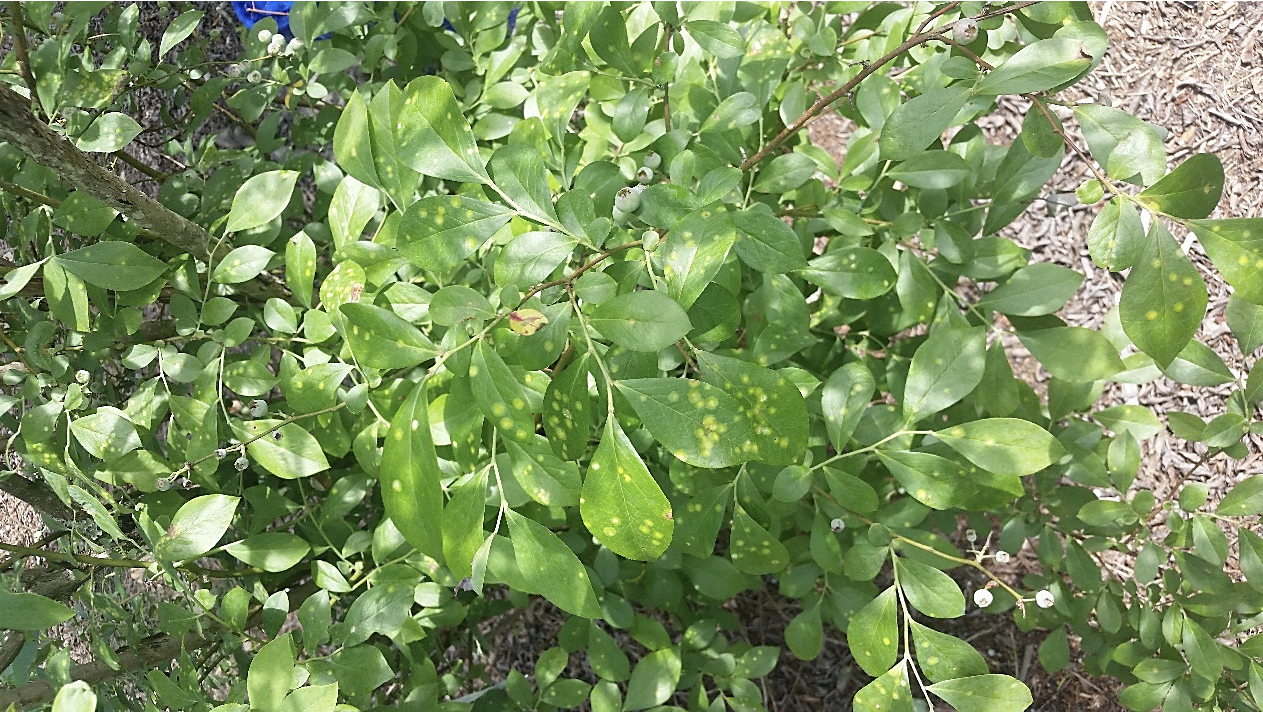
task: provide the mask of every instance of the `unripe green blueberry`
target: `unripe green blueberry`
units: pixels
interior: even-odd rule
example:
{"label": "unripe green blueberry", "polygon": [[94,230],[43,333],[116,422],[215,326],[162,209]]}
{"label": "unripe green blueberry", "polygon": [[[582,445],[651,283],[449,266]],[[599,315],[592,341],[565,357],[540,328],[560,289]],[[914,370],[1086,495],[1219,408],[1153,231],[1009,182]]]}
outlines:
{"label": "unripe green blueberry", "polygon": [[631,216],[631,214],[618,208],[616,204],[612,212],[612,217],[615,224],[619,226],[623,226],[627,224]]}
{"label": "unripe green blueberry", "polygon": [[285,49],[285,54],[293,54],[303,48],[304,44],[302,40],[298,38],[292,38],[287,45]]}
{"label": "unripe green blueberry", "polygon": [[259,83],[262,79],[262,74],[257,69],[248,73],[247,77],[247,81],[251,83]]}
{"label": "unripe green blueberry", "polygon": [[651,252],[656,248],[660,241],[661,237],[657,231],[653,230],[646,230],[641,237],[642,246],[645,251]]}
{"label": "unripe green blueberry", "polygon": [[953,40],[960,44],[968,44],[973,42],[978,37],[979,29],[977,22],[970,18],[964,18],[953,24],[952,29]]}
{"label": "unripe green blueberry", "polygon": [[614,203],[615,211],[630,214],[640,207],[641,199],[638,191],[626,187],[619,190],[616,195]]}
{"label": "unripe green blueberry", "polygon": [[643,163],[645,167],[656,171],[661,165],[661,156],[655,152],[651,151],[644,156]]}
{"label": "unripe green blueberry", "polygon": [[75,377],[76,381],[80,384],[87,384],[91,377],[90,373],[86,370],[81,369],[76,372]]}
{"label": "unripe green blueberry", "polygon": [[257,37],[258,41],[262,43],[267,43],[272,39],[273,33],[267,29],[263,29],[259,31]]}
{"label": "unripe green blueberry", "polygon": [[250,413],[252,417],[259,418],[267,414],[268,410],[268,406],[267,402],[261,399],[257,399],[250,402]]}
{"label": "unripe green blueberry", "polygon": [[636,172],[636,180],[642,185],[646,185],[652,181],[654,173],[652,169],[647,166],[643,166]]}
{"label": "unripe green blueberry", "polygon": [[241,471],[246,470],[249,466],[249,461],[246,456],[242,455],[234,461],[234,466],[236,470]]}

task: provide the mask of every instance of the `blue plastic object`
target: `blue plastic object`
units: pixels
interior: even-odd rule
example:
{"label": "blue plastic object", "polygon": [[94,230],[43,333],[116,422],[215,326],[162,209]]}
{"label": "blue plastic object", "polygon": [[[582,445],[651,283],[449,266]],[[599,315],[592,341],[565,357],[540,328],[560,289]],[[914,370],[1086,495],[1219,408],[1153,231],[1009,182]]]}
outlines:
{"label": "blue plastic object", "polygon": [[293,0],[233,0],[231,4],[237,17],[247,28],[251,28],[258,22],[270,17],[275,19],[280,33],[288,38],[292,38],[289,13],[294,3]]}

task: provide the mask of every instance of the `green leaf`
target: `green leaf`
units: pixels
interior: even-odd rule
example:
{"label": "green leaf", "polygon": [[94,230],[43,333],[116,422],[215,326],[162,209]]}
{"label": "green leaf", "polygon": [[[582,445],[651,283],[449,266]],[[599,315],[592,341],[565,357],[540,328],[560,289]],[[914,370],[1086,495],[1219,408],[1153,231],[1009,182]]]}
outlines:
{"label": "green leaf", "polygon": [[341,649],[334,653],[330,659],[331,666],[343,692],[350,697],[354,698],[371,693],[381,685],[393,679],[395,674],[378,648],[372,645],[356,645]]}
{"label": "green leaf", "polygon": [[398,634],[410,612],[414,597],[414,584],[391,580],[377,583],[354,600],[346,614],[344,621],[333,630],[333,642],[355,646],[367,640],[375,633],[390,637]]}
{"label": "green leaf", "polygon": [[653,255],[661,266],[667,285],[667,294],[684,308],[690,308],[713,281],[724,263],[737,238],[735,227],[731,221],[708,210],[699,210],[691,213],[669,232]]}
{"label": "green leaf", "polygon": [[608,418],[603,437],[592,458],[583,484],[580,511],[584,524],[599,543],[625,558],[644,561],[656,560],[665,551],[671,540],[674,527],[670,503],[642,461],[615,418]]}
{"label": "green leaf", "polygon": [[1083,282],[1085,276],[1078,272],[1058,265],[1040,263],[1027,266],[1014,273],[1007,281],[978,300],[976,306],[995,310],[1008,315],[1030,317],[1052,314],[1066,304]]}
{"label": "green leaf", "polygon": [[314,282],[316,261],[315,246],[311,238],[303,232],[296,234],[287,241],[285,253],[285,275],[286,283],[300,303],[307,307],[311,307]]}
{"label": "green leaf", "polygon": [[1065,455],[1065,450],[1057,440],[1044,429],[1028,421],[1010,418],[993,418],[968,422],[935,432],[936,437],[977,465],[990,472],[1009,475],[1028,475],[1040,471]]}
{"label": "green leaf", "polygon": [[916,156],[941,137],[944,131],[952,126],[972,95],[972,91],[966,87],[958,85],[929,91],[902,104],[887,118],[881,129],[879,144],[882,158],[886,160],[905,160]]}
{"label": "green leaf", "polygon": [[925,189],[946,189],[957,185],[968,177],[971,171],[964,159],[957,154],[941,150],[931,150],[914,155],[903,161],[889,171],[888,176],[911,187]]}
{"label": "green leaf", "polygon": [[555,225],[559,223],[548,182],[548,174],[538,148],[524,144],[509,144],[496,151],[491,160],[491,169],[496,185],[512,207],[521,212],[526,217],[541,223]]}
{"label": "green leaf", "polygon": [[483,158],[477,148],[476,141],[463,112],[447,82],[435,76],[424,76],[413,80],[403,89],[402,108],[394,129],[399,161],[423,175],[466,183],[489,183]]}
{"label": "green leaf", "polygon": [[587,62],[586,54],[581,47],[583,41],[602,10],[602,3],[578,3],[567,5],[563,11],[561,35],[540,64],[540,70],[546,74],[558,74],[575,68],[580,61]]}
{"label": "green leaf", "polygon": [[294,652],[290,634],[286,633],[261,647],[251,661],[247,679],[247,687],[251,710],[258,710],[262,712],[273,712],[278,709],[285,697],[293,687],[295,666],[294,661]]}
{"label": "green leaf", "polygon": [[778,537],[770,533],[749,515],[740,504],[735,504],[729,544],[729,555],[737,569],[745,573],[756,575],[763,575],[775,573],[784,569],[789,564],[789,553]]}
{"label": "green leaf", "polygon": [[987,74],[975,89],[976,93],[986,96],[1029,93],[1047,90],[1074,79],[1090,65],[1092,58],[1085,52],[1083,43],[1079,39],[1063,38],[1051,38],[1037,41],[1027,45]]}
{"label": "green leaf", "polygon": [[1099,332],[1085,328],[1064,326],[1034,331],[1019,331],[1018,336],[1022,343],[1053,377],[1069,382],[1090,382],[1109,378],[1126,369],[1117,349]]}
{"label": "green leaf", "polygon": [[256,361],[248,360],[229,363],[223,368],[223,384],[230,390],[239,395],[250,397],[266,395],[277,385],[277,378],[268,371],[267,367]]}
{"label": "green leaf", "polygon": [[925,689],[946,701],[958,710],[970,710],[970,712],[1020,712],[1030,706],[1033,700],[1030,690],[1021,682],[1007,675],[993,674],[986,674],[938,682]]}
{"label": "green leaf", "polygon": [[74,617],[74,611],[63,604],[39,594],[22,592],[18,593],[0,592],[0,628],[23,631],[28,630],[43,630],[60,624]]}
{"label": "green leaf", "polygon": [[780,194],[799,188],[811,178],[818,169],[815,160],[802,153],[790,153],[777,156],[761,168],[752,190],[759,192]]}
{"label": "green leaf", "polygon": [[97,697],[88,684],[82,680],[76,680],[60,687],[54,699],[52,706],[52,712],[95,712],[97,705]]}
{"label": "green leaf", "polygon": [[984,373],[986,349],[985,329],[979,327],[968,329],[940,329],[931,334],[915,352],[908,372],[903,401],[904,418],[909,422],[918,421],[943,410],[967,396],[978,386]]}
{"label": "green leaf", "polygon": [[1244,218],[1238,219],[1188,221],[1188,225],[1201,243],[1208,257],[1224,278],[1235,290],[1236,295],[1258,305],[1263,305],[1263,281],[1257,277],[1263,272],[1263,218]]}
{"label": "green leaf", "polygon": [[229,214],[226,231],[230,233],[253,229],[267,224],[280,215],[290,201],[299,173],[291,170],[276,170],[253,176],[242,185],[235,194]]}
{"label": "green leaf", "polygon": [[1159,367],[1167,367],[1192,339],[1205,313],[1208,297],[1206,286],[1197,269],[1181,250],[1179,245],[1163,225],[1156,220],[1150,229],[1149,242],[1129,275],[1122,291],[1119,307],[1119,315],[1123,331],[1140,350],[1154,359]]}
{"label": "green leaf", "polygon": [[667,701],[675,691],[679,683],[682,671],[681,653],[675,648],[666,648],[647,655],[638,662],[631,674],[623,707],[624,712],[630,712],[657,706]]}
{"label": "green leaf", "polygon": [[895,561],[899,574],[899,584],[910,605],[925,615],[937,618],[956,618],[962,616],[965,610],[965,598],[958,585],[945,572],[915,560],[896,557]]}
{"label": "green leaf", "polygon": [[1135,200],[1154,210],[1179,218],[1204,219],[1212,213],[1222,194],[1224,183],[1224,170],[1221,162],[1213,153],[1193,154],[1166,176],[1140,193]]}
{"label": "green leaf", "polygon": [[334,155],[338,165],[349,175],[368,185],[381,186],[375,167],[370,131],[367,105],[362,95],[357,91],[352,91],[335,128],[333,142]]}
{"label": "green leaf", "polygon": [[[560,142],[566,136],[568,127],[576,107],[587,93],[591,75],[586,71],[577,71],[558,76],[542,77],[536,87],[536,102],[540,118],[551,137]],[[568,11],[565,16],[569,17],[572,13]]]}
{"label": "green leaf", "polygon": [[205,14],[203,11],[190,10],[182,13],[173,20],[164,32],[160,42],[159,57],[165,56],[173,48],[191,35]]}
{"label": "green leaf", "polygon": [[244,563],[269,572],[279,572],[286,571],[300,563],[311,549],[307,542],[294,534],[283,532],[265,532],[228,545],[226,551]]}
{"label": "green leaf", "polygon": [[749,425],[754,446],[751,459],[775,465],[787,465],[799,462],[806,449],[809,429],[807,406],[797,386],[789,379],[763,366],[698,350],[697,358],[702,380],[721,389],[737,401]]}
{"label": "green leaf", "polygon": [[1103,207],[1090,226],[1087,239],[1089,252],[1097,265],[1112,271],[1121,271],[1132,267],[1145,249],[1144,230],[1138,210],[1130,201],[1122,197],[1116,197]]}
{"label": "green leaf", "polygon": [[141,447],[141,442],[134,425],[121,410],[107,406],[102,406],[93,414],[71,421],[70,428],[76,439],[92,456],[100,460],[113,461],[125,454]]}
{"label": "green leaf", "polygon": [[513,476],[525,492],[534,500],[548,507],[564,507],[573,506],[580,503],[583,482],[576,464],[562,460],[555,455],[542,436],[537,436],[529,446],[529,450],[514,441],[506,441],[505,446],[513,466]]}
{"label": "green leaf", "polygon": [[163,561],[182,561],[199,557],[214,548],[231,524],[240,498],[217,494],[196,497],[183,504],[175,514],[166,532],[154,546],[155,555]]}
{"label": "green leaf", "polygon": [[889,452],[878,450],[878,456],[891,474],[910,496],[933,509],[944,510],[959,506],[975,489],[961,465],[955,461],[933,454],[907,451]]}
{"label": "green leaf", "polygon": [[687,315],[681,306],[667,295],[657,291],[648,290],[631,292],[614,297],[596,307],[587,321],[603,335],[617,345],[631,350],[656,352],[669,346],[688,334],[692,327]]}
{"label": "green leaf", "polygon": [[1123,180],[1133,180],[1138,176],[1143,183],[1150,184],[1159,180],[1166,172],[1166,158],[1163,146],[1164,131],[1121,110],[1096,104],[1084,104],[1074,107],[1075,116],[1079,123],[1092,154],[1112,178]]}
{"label": "green leaf", "polygon": [[1131,404],[1121,404],[1095,412],[1092,416],[1108,428],[1118,434],[1129,433],[1138,440],[1143,440],[1154,436],[1162,430],[1161,424],[1157,417],[1148,407]]}
{"label": "green leaf", "polygon": [[627,398],[646,427],[662,445],[677,458],[696,467],[711,468],[727,467],[751,459],[755,446],[750,440],[749,428],[737,401],[719,388],[696,380],[680,378],[646,378],[619,381],[615,384]]}
{"label": "green leaf", "polygon": [[234,432],[244,440],[260,435],[279,425],[281,440],[277,441],[271,434],[262,437],[247,446],[248,455],[267,471],[283,479],[297,479],[328,470],[330,466],[318,441],[309,431],[295,423],[280,425],[283,421],[272,419],[250,421],[240,425],[236,421],[232,424]]}
{"label": "green leaf", "polygon": [[1219,356],[1208,346],[1198,341],[1190,341],[1175,359],[1166,367],[1161,369],[1164,375],[1179,383],[1203,387],[1219,385],[1232,382],[1235,376]]}
{"label": "green leaf", "polygon": [[533,414],[542,410],[542,401],[538,395],[521,384],[496,351],[481,340],[475,347],[469,370],[472,388],[476,402],[486,418],[506,437],[523,444],[531,444],[535,435],[535,424]]}
{"label": "green leaf", "polygon": [[364,228],[377,211],[380,204],[380,194],[377,189],[365,184],[351,176],[345,176],[336,188],[328,209],[329,227],[333,235],[335,246],[340,247],[356,242],[361,238]]}
{"label": "green leaf", "polygon": [[325,363],[310,366],[281,381],[281,388],[288,404],[297,413],[310,413],[331,407],[337,402],[339,388],[354,367],[344,363]]}
{"label": "green leaf", "polygon": [[823,643],[823,630],[820,609],[820,605],[811,605],[803,610],[794,617],[787,626],[784,633],[785,642],[795,657],[802,660],[814,660],[819,656]]}
{"label": "green leaf", "polygon": [[336,706],[338,695],[338,683],[322,685],[302,687],[288,694],[277,709],[277,712],[332,712]]}
{"label": "green leaf", "polygon": [[851,618],[846,631],[847,642],[856,661],[865,672],[872,676],[880,675],[894,665],[898,655],[899,641],[896,587],[891,586],[865,605]]}
{"label": "green leaf", "polygon": [[449,487],[450,499],[443,511],[442,524],[442,544],[446,565],[455,577],[463,579],[472,575],[472,563],[486,536],[483,525],[488,486],[489,467],[483,467],[472,478],[453,490]]}
{"label": "green leaf", "polygon": [[438,461],[430,431],[426,382],[422,382],[412,388],[412,392],[394,415],[383,445],[380,470],[381,493],[386,512],[405,539],[422,553],[433,558],[442,557],[442,516],[443,498]]}
{"label": "green leaf", "polygon": [[877,387],[871,372],[861,362],[853,361],[839,368],[828,378],[822,390],[821,406],[829,439],[837,452],[844,452]]}
{"label": "green leaf", "polygon": [[421,331],[389,310],[363,303],[345,303],[338,309],[346,322],[346,340],[361,366],[384,369],[410,368],[438,356],[440,351]]}
{"label": "green leaf", "polygon": [[213,281],[223,284],[235,284],[247,281],[257,276],[264,270],[269,262],[276,255],[272,250],[256,245],[247,245],[233,250],[223,257],[216,265],[211,277]]}
{"label": "green leaf", "polygon": [[1224,516],[1253,516],[1263,513],[1263,475],[1253,475],[1236,484],[1218,505],[1217,513]]}
{"label": "green leaf", "polygon": [[622,142],[627,143],[637,138],[642,132],[647,121],[651,105],[649,90],[645,85],[634,88],[620,99],[615,107],[612,124],[615,134]]}
{"label": "green leaf", "polygon": [[622,682],[629,679],[631,672],[630,661],[613,637],[593,622],[588,629],[588,641],[587,656],[589,664],[595,674],[602,679],[617,682]]}
{"label": "green leaf", "polygon": [[914,700],[907,678],[906,661],[900,661],[897,665],[886,671],[855,694],[853,712],[915,712]]}
{"label": "green leaf", "polygon": [[766,212],[755,210],[746,210],[730,214],[730,219],[736,231],[736,239],[733,246],[739,257],[751,268],[764,272],[780,274],[805,267],[807,263],[803,255],[802,243],[792,229],[782,220]]}
{"label": "green leaf", "polygon": [[1235,293],[1229,296],[1226,312],[1226,320],[1229,327],[1237,341],[1243,355],[1250,355],[1263,345],[1263,306],[1253,304]]}
{"label": "green leaf", "polygon": [[117,112],[109,112],[100,116],[74,140],[76,147],[83,151],[109,153],[122,149],[142,132],[142,127],[128,115]]}
{"label": "green leaf", "polygon": [[587,618],[601,617],[601,610],[597,602],[587,571],[572,550],[544,526],[511,510],[507,510],[505,514],[518,567],[531,592],[542,595],[555,605],[570,614]]}
{"label": "green leaf", "polygon": [[850,299],[870,300],[882,295],[895,286],[897,276],[893,266],[887,258],[875,249],[864,247],[847,247],[829,251],[824,255],[813,259],[808,267],[798,270],[798,274],[818,285],[827,292]]}
{"label": "green leaf", "polygon": [[825,466],[824,471],[829,490],[837,500],[847,502],[847,508],[860,513],[875,511],[879,503],[878,497],[871,485],[857,477],[841,470]]}
{"label": "green leaf", "polygon": [[711,20],[693,20],[684,23],[683,29],[687,31],[690,37],[707,52],[721,59],[729,59],[739,57],[745,54],[745,43],[740,34],[727,24]]}
{"label": "green leaf", "polygon": [[430,298],[429,313],[431,320],[440,325],[453,326],[468,319],[483,320],[494,318],[495,310],[485,296],[473,289],[462,285],[450,285],[439,290]]}
{"label": "green leaf", "polygon": [[725,98],[702,124],[698,132],[703,134],[715,131],[728,131],[750,125],[758,121],[760,114],[757,97],[753,94],[748,92],[737,92]]}
{"label": "green leaf", "polygon": [[913,620],[909,620],[915,646],[917,663],[931,682],[939,682],[967,676],[983,675],[988,673],[988,666],[981,654],[971,645],[962,640],[927,627]]}
{"label": "green leaf", "polygon": [[1047,108],[1047,104],[1035,98],[1024,117],[1021,129],[1020,137],[1028,151],[1035,156],[1043,158],[1050,158],[1064,153],[1063,126],[1056,114]]}
{"label": "green leaf", "polygon": [[105,241],[56,256],[53,260],[61,267],[89,284],[117,291],[128,291],[147,285],[166,272],[167,264],[153,257],[131,243],[116,241]]}
{"label": "green leaf", "polygon": [[584,354],[559,374],[555,375],[547,388],[543,402],[542,423],[553,451],[560,457],[567,460],[577,460],[586,451],[592,422],[592,402],[588,387],[589,370],[587,364],[588,355]]}
{"label": "green leaf", "polygon": [[496,284],[503,286],[516,285],[524,287],[544,281],[557,267],[567,262],[577,243],[575,239],[565,234],[553,231],[532,231],[517,236],[502,249],[495,262],[494,277]]}

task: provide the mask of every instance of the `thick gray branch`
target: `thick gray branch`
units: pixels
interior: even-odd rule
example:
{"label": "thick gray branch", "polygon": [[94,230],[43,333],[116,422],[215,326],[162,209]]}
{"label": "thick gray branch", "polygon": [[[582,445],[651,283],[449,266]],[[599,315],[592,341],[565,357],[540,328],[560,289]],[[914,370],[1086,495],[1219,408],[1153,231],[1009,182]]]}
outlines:
{"label": "thick gray branch", "polygon": [[208,233],[201,227],[165,207],[116,175],[100,167],[90,155],[81,151],[34,116],[29,102],[0,83],[0,140],[9,143],[32,159],[59,174],[67,183],[107,204],[144,229],[200,259],[207,260],[210,241]]}

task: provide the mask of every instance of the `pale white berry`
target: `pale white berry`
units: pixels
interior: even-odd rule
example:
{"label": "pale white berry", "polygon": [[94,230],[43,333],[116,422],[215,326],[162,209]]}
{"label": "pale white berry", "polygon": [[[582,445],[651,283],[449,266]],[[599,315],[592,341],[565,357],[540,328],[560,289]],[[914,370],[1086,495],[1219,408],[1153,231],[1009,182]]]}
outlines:
{"label": "pale white berry", "polygon": [[644,156],[643,163],[644,166],[655,171],[661,164],[661,158],[659,154],[651,151]]}
{"label": "pale white berry", "polygon": [[75,377],[76,381],[80,384],[87,384],[91,377],[90,373],[86,370],[80,370],[76,371]]}
{"label": "pale white berry", "polygon": [[259,42],[264,43],[268,42],[272,39],[273,33],[267,29],[263,29],[259,31],[257,37]]}
{"label": "pale white berry", "polygon": [[1036,593],[1035,600],[1037,604],[1040,608],[1049,608],[1053,606],[1055,602],[1054,594],[1048,590],[1042,590]]}
{"label": "pale white berry", "polygon": [[171,480],[168,478],[157,478],[154,483],[155,488],[159,491],[167,491],[171,486]]}
{"label": "pale white berry", "polygon": [[285,49],[285,54],[293,54],[301,49],[304,45],[303,41],[296,37],[289,41]]}
{"label": "pale white berry", "polygon": [[217,448],[214,452],[214,456],[217,460],[221,460],[227,456],[227,450],[224,448]]}
{"label": "pale white berry", "polygon": [[952,25],[952,32],[954,41],[960,44],[968,44],[972,42],[977,38],[979,30],[977,22],[969,18],[963,18]]}
{"label": "pale white berry", "polygon": [[1008,552],[1000,550],[996,552],[994,556],[996,563],[1001,564],[1008,564],[1011,560],[1011,556]]}
{"label": "pale white berry", "polygon": [[249,461],[247,457],[243,455],[234,461],[234,466],[238,471],[242,471],[246,470],[249,466]]}
{"label": "pale white berry", "polygon": [[280,54],[286,46],[286,42],[284,37],[280,35],[274,35],[268,46],[269,54]]}
{"label": "pale white berry", "polygon": [[248,73],[246,78],[248,82],[252,83],[256,83],[260,82],[262,78],[262,74],[257,69]]}
{"label": "pale white berry", "polygon": [[988,589],[980,589],[974,592],[973,599],[975,604],[980,608],[985,608],[991,605],[994,600],[993,594]]}
{"label": "pale white berry", "polygon": [[640,207],[641,199],[638,192],[626,187],[619,190],[615,197],[614,206],[616,210],[625,213],[632,213]]}
{"label": "pale white berry", "polygon": [[836,533],[842,532],[845,528],[845,523],[843,519],[840,518],[836,518],[831,521],[830,526],[831,530]]}
{"label": "pale white berry", "polygon": [[652,181],[654,173],[652,169],[647,166],[643,166],[636,172],[636,177],[638,182],[643,185],[646,185]]}
{"label": "pale white berry", "polygon": [[259,418],[267,414],[268,410],[268,406],[267,402],[261,399],[257,399],[250,402],[250,413],[254,418]]}

